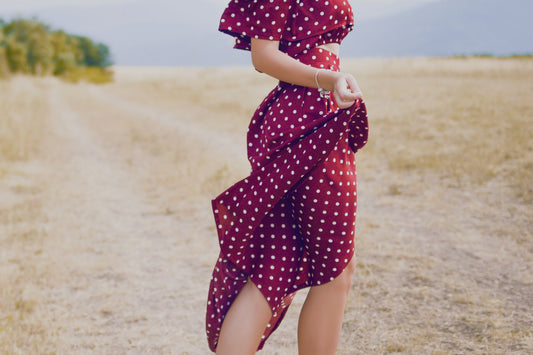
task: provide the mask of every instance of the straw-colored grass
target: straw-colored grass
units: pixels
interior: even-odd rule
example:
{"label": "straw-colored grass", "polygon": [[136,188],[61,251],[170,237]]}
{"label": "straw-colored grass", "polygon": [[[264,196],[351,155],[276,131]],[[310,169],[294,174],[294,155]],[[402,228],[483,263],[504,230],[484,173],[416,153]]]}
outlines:
{"label": "straw-colored grass", "polygon": [[[0,352],[8,354],[136,353],[173,354],[208,354],[203,327],[207,287],[218,248],[209,200],[248,172],[245,137],[249,117],[275,82],[249,68],[129,68],[115,68],[115,82],[103,85],[70,84],[51,78],[14,77],[0,83],[0,275]],[[357,234],[357,269],[347,307],[338,354],[468,354],[533,353],[533,189],[533,100],[533,60],[495,58],[420,59],[346,60],[343,68],[355,74],[364,92],[370,114],[371,142],[358,154],[359,204]],[[263,354],[296,354],[296,320],[306,292],[300,292],[280,328],[267,343]]]}
{"label": "straw-colored grass", "polygon": [[40,95],[37,88],[26,80],[14,79],[10,81],[0,81],[0,159],[14,161],[26,160],[36,153],[39,147],[39,142],[41,141],[47,115],[46,98]]}

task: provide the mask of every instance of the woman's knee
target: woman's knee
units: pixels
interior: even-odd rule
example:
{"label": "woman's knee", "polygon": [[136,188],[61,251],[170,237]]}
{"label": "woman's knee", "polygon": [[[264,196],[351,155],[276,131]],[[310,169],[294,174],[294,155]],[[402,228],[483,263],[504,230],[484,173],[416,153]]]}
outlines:
{"label": "woman's knee", "polygon": [[260,342],[265,329],[272,315],[272,312],[268,303],[257,287],[252,281],[248,280],[231,306],[222,324],[217,347],[216,354],[254,354]]}
{"label": "woman's knee", "polygon": [[355,257],[352,257],[351,261],[349,262],[343,271],[339,276],[337,281],[338,281],[340,285],[347,294],[351,288],[353,275],[354,275],[356,267],[356,264]]}
{"label": "woman's knee", "polygon": [[356,259],[354,255],[346,267],[344,271],[345,272],[346,272],[348,276],[349,273],[350,280],[353,275],[354,275],[356,268]]}

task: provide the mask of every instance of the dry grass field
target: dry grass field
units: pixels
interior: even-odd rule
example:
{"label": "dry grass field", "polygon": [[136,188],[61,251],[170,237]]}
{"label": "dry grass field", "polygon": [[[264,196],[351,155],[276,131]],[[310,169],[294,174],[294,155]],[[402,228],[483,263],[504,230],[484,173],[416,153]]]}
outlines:
{"label": "dry grass field", "polygon": [[[50,78],[13,77],[0,83],[0,354],[208,354],[204,331],[205,302],[210,275],[218,250],[209,199],[249,172],[245,154],[245,133],[249,117],[275,82],[249,68],[116,68],[115,82],[107,85],[69,84]],[[533,61],[529,59],[421,59],[348,60],[343,68],[355,74],[365,94],[371,121],[370,143],[358,154],[359,202],[357,234],[357,270],[348,304],[338,354],[533,354],[533,78]],[[298,311],[306,294],[302,292],[262,354],[296,355],[296,330]]]}

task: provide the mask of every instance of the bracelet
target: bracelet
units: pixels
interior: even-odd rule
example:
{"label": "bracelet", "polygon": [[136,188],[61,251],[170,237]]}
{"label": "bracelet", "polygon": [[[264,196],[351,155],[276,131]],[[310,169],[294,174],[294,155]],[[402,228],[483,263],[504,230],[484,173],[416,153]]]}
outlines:
{"label": "bracelet", "polygon": [[322,88],[319,84],[318,81],[318,72],[325,69],[317,69],[314,76],[316,85],[318,89],[320,96],[323,98],[329,99],[330,97],[330,91],[327,90]]}

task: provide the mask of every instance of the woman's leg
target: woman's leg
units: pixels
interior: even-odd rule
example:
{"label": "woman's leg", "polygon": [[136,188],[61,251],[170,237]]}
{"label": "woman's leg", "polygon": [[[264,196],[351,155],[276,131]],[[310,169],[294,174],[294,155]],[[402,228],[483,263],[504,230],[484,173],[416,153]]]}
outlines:
{"label": "woman's leg", "polygon": [[265,298],[252,281],[248,280],[231,306],[226,315],[222,324],[216,351],[216,355],[242,355],[255,354],[256,351],[266,327],[272,315],[271,309]]}
{"label": "woman's leg", "polygon": [[334,355],[337,348],[342,327],[342,323],[345,305],[351,285],[351,279],[355,269],[355,258],[354,256],[343,272],[336,278],[332,281],[322,285],[311,287],[304,304],[299,318],[298,335],[298,346],[300,355]]}

